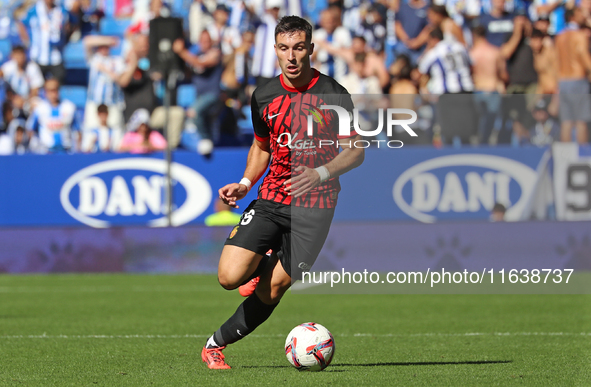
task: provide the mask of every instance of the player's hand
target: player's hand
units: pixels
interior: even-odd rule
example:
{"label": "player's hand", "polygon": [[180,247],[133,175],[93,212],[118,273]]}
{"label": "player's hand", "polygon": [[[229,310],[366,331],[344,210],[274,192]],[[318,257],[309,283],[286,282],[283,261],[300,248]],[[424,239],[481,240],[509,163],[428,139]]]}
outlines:
{"label": "player's hand", "polygon": [[179,38],[174,41],[172,48],[173,52],[179,55],[181,54],[181,53],[185,48],[185,44],[183,40],[184,39]]}
{"label": "player's hand", "polygon": [[303,195],[319,185],[320,185],[320,176],[318,172],[314,169],[303,166],[299,166],[293,171],[296,176],[289,179],[284,182],[284,189],[290,196],[299,197]]}
{"label": "player's hand", "polygon": [[245,185],[237,183],[232,183],[223,187],[218,191],[219,197],[225,204],[229,205],[234,208],[240,208],[235,202],[245,197],[248,192],[248,188]]}

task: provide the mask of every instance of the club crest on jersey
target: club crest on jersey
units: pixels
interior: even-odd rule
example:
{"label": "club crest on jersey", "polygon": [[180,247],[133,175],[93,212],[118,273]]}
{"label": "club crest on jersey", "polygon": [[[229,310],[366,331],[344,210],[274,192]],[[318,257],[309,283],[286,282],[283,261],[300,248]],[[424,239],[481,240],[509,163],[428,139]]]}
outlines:
{"label": "club crest on jersey", "polygon": [[235,226],[231,232],[229,236],[229,239],[232,239],[236,234],[238,230],[239,226]]}
{"label": "club crest on jersey", "polygon": [[309,113],[312,118],[314,122],[318,124],[319,128],[323,128],[326,124],[327,123],[327,119],[323,111],[316,107],[310,104],[302,104],[302,108],[305,112]]}

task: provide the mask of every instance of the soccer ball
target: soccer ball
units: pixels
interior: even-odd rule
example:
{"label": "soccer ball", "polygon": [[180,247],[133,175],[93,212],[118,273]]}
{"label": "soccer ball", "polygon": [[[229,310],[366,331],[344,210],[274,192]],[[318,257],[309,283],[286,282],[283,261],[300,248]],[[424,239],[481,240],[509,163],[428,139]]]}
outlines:
{"label": "soccer ball", "polygon": [[288,361],[297,369],[301,371],[305,370],[312,371],[320,371],[324,369],[330,364],[335,352],[335,345],[333,335],[323,326],[313,322],[309,322],[296,326],[288,335],[285,344],[285,351]]}

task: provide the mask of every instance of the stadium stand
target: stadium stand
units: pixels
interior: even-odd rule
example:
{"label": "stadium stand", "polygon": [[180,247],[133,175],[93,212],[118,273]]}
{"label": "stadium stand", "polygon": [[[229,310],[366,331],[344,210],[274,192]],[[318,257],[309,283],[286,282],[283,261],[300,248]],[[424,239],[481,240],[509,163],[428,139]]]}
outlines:
{"label": "stadium stand", "polygon": [[12,47],[11,42],[7,39],[5,40],[0,40],[0,64],[6,62],[9,58]]}
{"label": "stadium stand", "polygon": [[71,101],[75,104],[78,109],[84,109],[86,103],[87,93],[87,88],[83,86],[74,86],[66,85],[61,87],[60,94],[61,98],[66,99]]}
{"label": "stadium stand", "polygon": [[128,19],[105,18],[101,20],[100,27],[100,34],[105,35],[123,37],[132,20]]}
{"label": "stadium stand", "polygon": [[83,69],[88,68],[86,61],[84,47],[81,41],[78,42],[70,43],[66,45],[63,56],[64,58],[64,64],[67,69]]}
{"label": "stadium stand", "polygon": [[[389,94],[409,94],[416,95],[434,93],[433,86],[440,77],[455,79],[450,69],[423,68],[423,74],[418,63],[432,49],[425,37],[410,39],[394,25],[403,21],[414,23],[404,10],[409,3],[421,5],[431,16],[424,19],[426,30],[441,30],[445,38],[441,44],[450,44],[449,39],[455,40],[471,58],[471,72],[467,77],[475,83],[475,98],[466,97],[466,101],[474,101],[474,110],[481,115],[484,107],[489,109],[487,120],[478,119],[478,130],[466,137],[464,143],[488,145],[502,144],[515,146],[548,144],[558,139],[555,130],[549,131],[543,128],[560,125],[560,104],[557,96],[558,70],[554,62],[556,47],[554,38],[565,26],[552,24],[556,14],[570,7],[583,12],[584,20],[579,28],[591,31],[591,2],[565,3],[550,15],[538,15],[540,4],[519,1],[519,8],[512,1],[500,2],[493,7],[489,0],[478,2],[470,1],[470,7],[463,9],[449,1],[442,6],[440,2],[403,0],[399,3],[368,0],[345,2],[338,11],[324,2],[316,8],[303,4],[304,9],[295,10],[290,2],[275,1],[276,7],[255,6],[252,12],[247,12],[240,2],[216,0],[201,1],[187,0],[107,0],[91,1],[79,11],[71,5],[77,1],[56,0],[56,4],[71,8],[73,33],[64,48],[62,61],[67,71],[60,95],[74,102],[79,110],[83,110],[89,81],[89,69],[82,41],[86,33],[117,37],[120,43],[110,48],[110,55],[119,57],[135,51],[138,56],[137,68],[149,75],[144,81],[153,83],[158,106],[162,104],[163,83],[149,71],[148,48],[140,34],[146,32],[146,24],[155,15],[181,17],[184,21],[187,46],[199,56],[208,54],[201,49],[200,33],[208,32],[214,48],[218,46],[225,47],[218,116],[211,125],[232,126],[224,135],[235,136],[240,144],[247,145],[252,134],[249,100],[254,87],[262,81],[254,76],[256,72],[255,48],[259,46],[253,32],[279,8],[274,18],[289,14],[301,14],[313,23],[317,57],[312,57],[314,67],[330,74],[322,65],[326,62],[329,66],[337,61],[346,63],[344,76],[335,74],[335,79],[349,90],[369,90],[369,85],[386,99]],[[521,36],[522,43],[512,56],[528,59],[521,67],[515,67],[522,62],[506,58],[507,74],[500,72],[493,88],[487,88],[484,55],[499,55],[491,45],[481,44],[477,50],[473,32],[480,28],[485,43],[490,44],[489,33],[498,27],[494,22],[499,14],[504,15],[503,36]],[[436,102],[416,99],[407,106],[418,112],[422,144],[463,146],[454,138],[450,139],[440,125],[441,115]],[[17,26],[27,11],[40,0],[11,0],[8,4],[0,2],[0,15],[13,22],[11,28],[0,29],[0,64],[9,59],[12,45],[21,44]],[[206,69],[196,66],[186,72],[187,77],[177,89],[176,104],[184,109],[191,108],[196,98],[196,89],[190,78],[206,73]],[[495,100],[507,100],[511,94],[525,92],[549,95],[518,105],[525,110],[517,121],[510,111],[511,103],[493,104]],[[425,53],[406,64],[401,54],[410,48]],[[351,36],[342,47],[335,43],[333,35],[337,27],[344,36]],[[184,129],[189,132],[200,120],[188,113]],[[548,114],[547,121],[535,121],[533,105],[544,107],[536,111]],[[11,97],[4,83],[0,81],[0,103]],[[84,23],[93,23],[93,30],[84,32],[80,26]],[[129,30],[133,21],[144,28]],[[521,31],[518,27],[524,17],[527,27]],[[539,80],[524,83],[522,78]],[[224,145],[235,143],[223,140]],[[109,77],[124,75],[120,72]]]}
{"label": "stadium stand", "polygon": [[184,108],[188,108],[194,103],[196,95],[196,91],[194,85],[190,84],[185,84],[179,86],[177,94],[177,104]]}

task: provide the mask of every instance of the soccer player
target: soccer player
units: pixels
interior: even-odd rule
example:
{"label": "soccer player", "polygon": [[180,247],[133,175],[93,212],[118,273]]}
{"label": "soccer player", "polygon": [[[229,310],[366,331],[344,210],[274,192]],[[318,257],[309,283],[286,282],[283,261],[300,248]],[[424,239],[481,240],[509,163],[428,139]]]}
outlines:
{"label": "soccer player", "polygon": [[[310,269],[323,245],[330,227],[340,188],[338,176],[358,166],[363,162],[364,150],[354,146],[357,136],[356,131],[350,131],[353,135],[343,139],[338,138],[338,116],[333,110],[319,110],[322,105],[337,105],[351,112],[353,105],[351,97],[344,88],[331,78],[310,67],[310,59],[315,45],[311,44],[312,27],[308,22],[298,16],[288,16],[281,19],[275,29],[275,51],[282,73],[254,91],[252,98],[252,107],[255,139],[249,153],[243,179],[238,183],[228,184],[219,190],[219,197],[227,204],[237,208],[236,202],[245,197],[251,187],[263,175],[270,163],[269,171],[258,190],[258,198],[246,208],[239,223],[232,231],[226,242],[219,262],[218,279],[222,287],[229,290],[259,282],[240,294],[249,296],[228,320],[210,337],[202,351],[202,359],[210,369],[228,369],[222,351],[226,346],[239,340],[252,332],[269,317],[294,279],[300,278],[302,272]],[[316,112],[312,135],[308,135],[307,116]],[[337,143],[343,149],[339,154]],[[270,248],[274,253],[265,255]]]}

